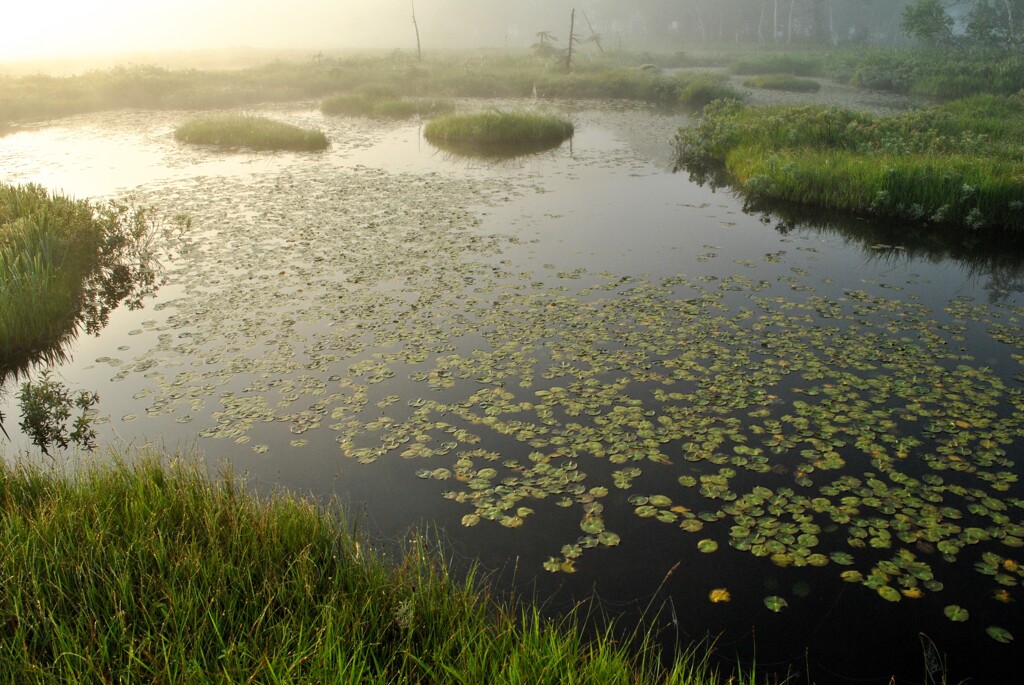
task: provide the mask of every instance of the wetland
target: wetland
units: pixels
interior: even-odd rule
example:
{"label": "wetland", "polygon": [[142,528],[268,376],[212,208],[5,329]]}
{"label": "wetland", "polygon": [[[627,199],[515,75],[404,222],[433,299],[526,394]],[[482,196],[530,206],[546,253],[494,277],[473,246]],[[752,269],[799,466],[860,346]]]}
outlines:
{"label": "wetland", "polygon": [[[35,182],[77,197],[125,199],[168,217],[187,216],[188,229],[163,236],[159,290],[147,283],[141,306],[108,312],[101,330],[81,330],[48,365],[70,386],[98,393],[95,426],[100,443],[201,452],[211,467],[227,461],[257,489],[341,499],[373,539],[399,542],[423,527],[437,531],[456,568],[479,564],[500,589],[536,597],[554,614],[590,597],[625,622],[644,617],[668,646],[713,636],[722,661],[816,682],[916,682],[939,657],[953,682],[971,676],[983,683],[1024,666],[1013,642],[1024,634],[1020,611],[1024,520],[1018,456],[1024,437],[1024,257],[1005,240],[974,234],[951,236],[889,222],[752,204],[734,191],[672,173],[672,136],[694,120],[641,103],[541,100],[454,101],[455,111],[527,109],[571,120],[573,138],[551,151],[496,161],[441,152],[425,141],[422,121],[324,115],[315,102],[266,105],[244,111],[325,133],[331,147],[319,152],[222,151],[177,143],[172,132],[194,112],[131,110],[83,114],[20,128],[0,139],[5,183]],[[33,453],[29,438],[15,432],[14,376],[0,405],[11,438],[6,453]]]}

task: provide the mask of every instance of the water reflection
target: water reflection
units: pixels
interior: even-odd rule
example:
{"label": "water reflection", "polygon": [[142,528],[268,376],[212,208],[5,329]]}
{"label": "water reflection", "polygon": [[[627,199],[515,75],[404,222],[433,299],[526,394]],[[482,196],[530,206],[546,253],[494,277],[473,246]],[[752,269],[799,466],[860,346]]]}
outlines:
{"label": "water reflection", "polygon": [[[121,305],[132,311],[141,309],[146,298],[154,294],[165,281],[158,256],[156,232],[151,231],[132,239],[125,239],[118,244],[107,245],[93,269],[84,277],[77,309],[68,318],[59,335],[29,349],[9,350],[0,348],[0,397],[7,391],[8,385],[26,376],[35,368],[57,366],[71,361],[70,346],[82,333],[96,337],[108,323],[112,312]],[[9,438],[3,424],[4,416],[0,413],[0,429]]]}
{"label": "water reflection", "polygon": [[837,214],[828,210],[775,203],[748,202],[744,206],[744,211],[753,214],[761,213],[763,223],[774,223],[774,227],[781,235],[802,234],[836,236],[845,244],[860,248],[867,262],[885,261],[891,264],[916,262],[955,263],[971,281],[986,281],[982,286],[991,304],[1005,300],[1010,294],[1024,292],[1024,237],[1001,233],[981,233],[940,226],[918,226],[895,222],[887,222]]}

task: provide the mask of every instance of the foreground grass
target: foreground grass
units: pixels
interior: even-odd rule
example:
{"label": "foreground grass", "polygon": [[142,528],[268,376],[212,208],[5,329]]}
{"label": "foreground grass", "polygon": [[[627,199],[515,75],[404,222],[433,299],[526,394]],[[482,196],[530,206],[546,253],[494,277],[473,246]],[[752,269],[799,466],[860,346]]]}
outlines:
{"label": "foreground grass", "polygon": [[227,148],[243,147],[255,150],[278,150],[311,151],[322,150],[329,146],[328,138],[321,131],[302,128],[263,117],[243,115],[221,115],[193,119],[178,127],[174,134],[176,139],[186,143],[211,145]]}
{"label": "foreground grass", "polygon": [[463,154],[526,154],[553,148],[572,136],[574,131],[573,123],[555,116],[523,112],[490,111],[481,113],[444,116],[430,121],[424,129],[424,138],[438,147]]}
{"label": "foreground grass", "polygon": [[[714,684],[726,682],[711,669],[706,652],[689,651],[664,668],[648,639],[628,649],[606,633],[584,640],[576,615],[556,623],[542,618],[536,609],[497,603],[473,578],[458,584],[443,565],[414,541],[402,559],[390,564],[351,537],[340,518],[286,493],[258,501],[229,476],[213,484],[195,464],[147,457],[130,466],[122,462],[82,469],[75,475],[60,475],[33,466],[0,464],[0,622],[0,678],[5,682],[532,683],[659,683]],[[750,673],[741,682],[755,682]]]}
{"label": "foreground grass", "polygon": [[747,107],[725,102],[710,106],[699,126],[678,131],[675,142],[678,165],[700,175],[719,169],[751,198],[785,201],[896,219],[947,224],[973,229],[1024,230],[1024,99],[1019,97],[977,96],[940,107],[886,118],[832,107],[806,106]]}
{"label": "foreground grass", "polygon": [[0,375],[36,353],[42,353],[60,343],[74,327],[89,278],[105,269],[112,269],[143,248],[152,227],[147,212],[119,203],[97,206],[89,202],[52,194],[37,185],[15,186],[0,183]]}

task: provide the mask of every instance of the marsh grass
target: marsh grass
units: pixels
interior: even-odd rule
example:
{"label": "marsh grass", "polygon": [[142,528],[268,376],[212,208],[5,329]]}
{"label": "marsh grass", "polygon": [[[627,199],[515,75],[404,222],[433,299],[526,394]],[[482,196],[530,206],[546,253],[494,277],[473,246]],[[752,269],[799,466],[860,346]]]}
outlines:
{"label": "marsh grass", "polygon": [[812,79],[802,78],[786,74],[766,74],[743,80],[743,85],[748,87],[795,92],[816,92],[820,90],[821,86],[819,82]]}
{"label": "marsh grass", "polygon": [[556,147],[573,135],[574,129],[572,122],[555,116],[524,112],[514,112],[495,110],[482,113],[449,115],[434,119],[427,124],[424,130],[424,137],[432,144],[442,149],[459,154],[498,156],[535,153]]}
{"label": "marsh grass", "polygon": [[392,118],[396,119],[439,114],[449,112],[454,109],[454,105],[450,100],[427,99],[412,100],[388,94],[379,95],[372,92],[354,95],[336,95],[323,100],[320,105],[321,112],[328,115],[341,115]]}
{"label": "marsh grass", "polygon": [[[117,456],[105,465],[77,465],[73,473],[60,473],[25,464],[0,463],[0,575],[0,624],[6,638],[0,642],[0,678],[5,682],[532,683],[679,683],[709,685],[727,682],[711,664],[709,646],[696,645],[663,665],[651,634],[638,634],[634,645],[617,641],[609,630],[584,639],[579,612],[559,621],[545,619],[535,607],[499,601],[474,577],[456,581],[442,561],[416,536],[399,556],[389,560],[352,534],[340,510],[320,507],[283,492],[258,500],[228,473],[214,483],[196,463],[147,456],[130,465]],[[755,683],[754,674],[740,674],[742,683]]]}
{"label": "marsh grass", "polygon": [[324,149],[330,145],[327,137],[321,131],[303,128],[259,116],[241,115],[219,115],[193,119],[178,127],[174,134],[177,141],[192,144],[211,145],[224,148],[247,148],[255,150],[274,150],[315,151]]}
{"label": "marsh grass", "polygon": [[741,101],[744,97],[728,81],[727,77],[723,74],[697,73],[678,77],[680,84],[679,102],[685,109],[696,110],[703,109],[706,105],[716,100],[728,100]]}
{"label": "marsh grass", "polygon": [[37,185],[15,186],[0,184],[0,369],[5,367],[31,350],[49,347],[64,336],[76,312],[86,274],[95,266],[105,236],[116,229],[87,203],[48,193]]}
{"label": "marsh grass", "polygon": [[258,103],[321,99],[337,94],[382,89],[397,98],[506,97],[531,97],[535,91],[540,97],[626,99],[673,105],[678,97],[678,87],[671,78],[624,64],[621,59],[578,61],[571,74],[546,61],[523,55],[489,55],[481,57],[451,56],[416,62],[395,54],[386,58],[372,57],[326,60],[323,65],[277,61],[263,66],[228,71],[171,70],[153,66],[124,66],[67,77],[37,75],[20,77],[0,76],[0,127],[7,123],[129,107],[156,109],[208,109],[252,106]]}
{"label": "marsh grass", "polygon": [[803,54],[799,51],[784,53],[766,54],[737,60],[730,65],[729,69],[733,74],[748,75],[787,74],[806,77],[823,75],[825,68],[825,61],[821,55],[813,54]]}
{"label": "marsh grass", "polygon": [[806,106],[745,107],[734,103],[716,103],[708,108],[699,126],[680,130],[675,141],[678,164],[699,176],[718,167],[751,198],[786,201],[926,223],[950,224],[975,229],[1024,230],[1024,127],[1018,114],[1024,105],[1019,98],[983,96],[941,107],[884,118],[832,107]]}

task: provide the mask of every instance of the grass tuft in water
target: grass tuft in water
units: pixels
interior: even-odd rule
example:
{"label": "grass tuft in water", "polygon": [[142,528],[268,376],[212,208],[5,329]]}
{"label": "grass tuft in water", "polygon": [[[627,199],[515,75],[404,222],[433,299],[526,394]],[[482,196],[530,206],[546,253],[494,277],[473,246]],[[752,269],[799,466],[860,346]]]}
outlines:
{"label": "grass tuft in water", "polygon": [[[0,678],[5,682],[171,682],[552,683],[614,682],[713,685],[726,682],[709,662],[710,649],[702,644],[681,652],[665,667],[651,635],[641,636],[635,648],[628,648],[607,632],[585,640],[577,614],[556,622],[542,617],[536,608],[499,603],[473,577],[457,582],[442,562],[414,537],[402,557],[389,563],[348,532],[342,515],[281,492],[261,500],[250,494],[229,473],[214,483],[197,463],[148,456],[129,465],[120,457],[101,466],[77,465],[74,474],[62,474],[31,465],[0,462],[0,570],[0,607],[5,638],[0,644]],[[754,683],[753,674],[741,673],[741,682]]]}
{"label": "grass tuft in water", "polygon": [[500,111],[496,110],[480,113],[442,116],[428,123],[424,130],[424,136],[432,144],[440,148],[461,154],[502,155],[527,154],[554,148],[573,135],[574,127],[570,121],[558,117],[533,113]]}
{"label": "grass tuft in water", "polygon": [[786,74],[769,74],[754,77],[744,80],[743,84],[748,87],[795,92],[818,92],[821,87],[820,83],[812,79],[802,78]]}
{"label": "grass tuft in water", "polygon": [[258,150],[279,150],[312,151],[324,149],[330,145],[325,135],[319,130],[306,129],[258,116],[236,115],[220,115],[194,119],[177,128],[174,135],[177,140],[185,143],[211,145],[227,148],[243,147]]}

